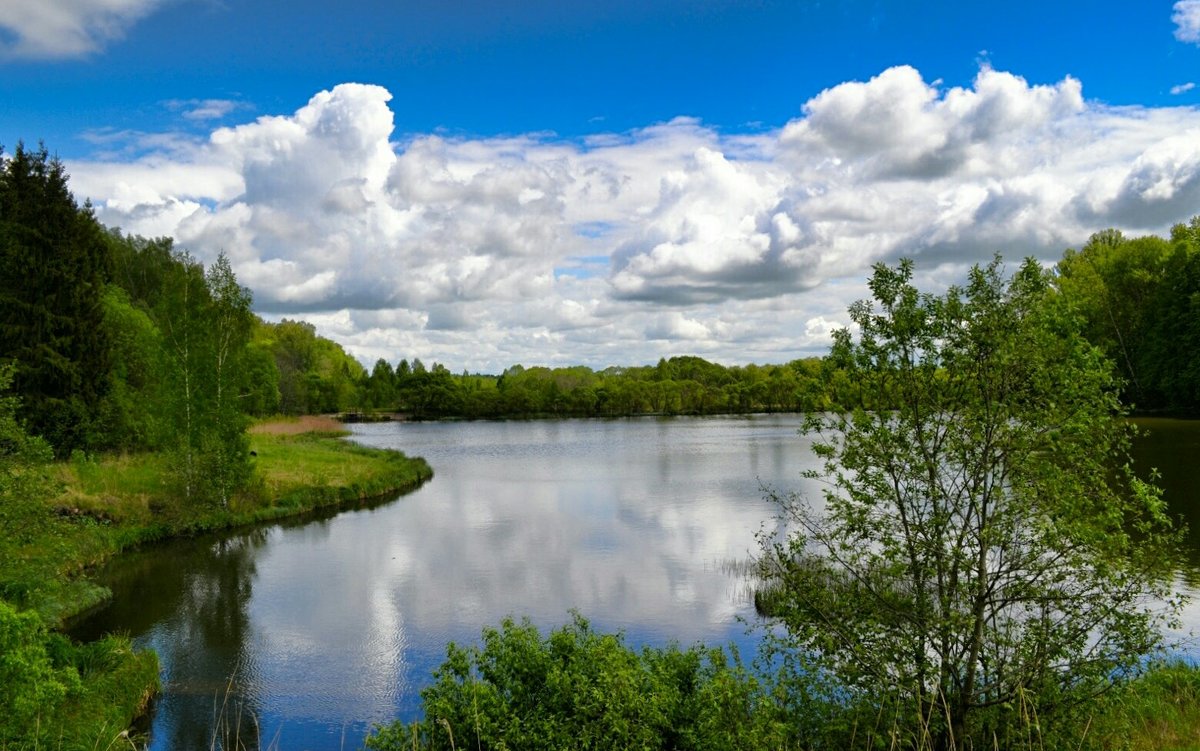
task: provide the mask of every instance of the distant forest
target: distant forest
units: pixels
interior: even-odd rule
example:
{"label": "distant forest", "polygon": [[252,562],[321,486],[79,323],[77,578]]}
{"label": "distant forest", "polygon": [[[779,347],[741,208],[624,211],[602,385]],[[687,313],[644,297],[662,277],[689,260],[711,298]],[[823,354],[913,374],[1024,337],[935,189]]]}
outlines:
{"label": "distant forest", "polygon": [[[377,361],[369,372],[337,344],[317,335],[312,325],[298,321],[266,322],[251,313],[252,300],[223,255],[207,268],[168,239],[129,236],[100,224],[90,206],[74,201],[63,165],[43,148],[17,146],[0,168],[0,360],[27,431],[44,437],[61,457],[77,450],[166,450],[175,452],[198,479],[221,475],[223,446],[239,446],[249,417],[277,414],[396,412],[414,419],[707,414],[822,410],[867,404],[842,365],[830,357],[798,359],[782,365],[725,366],[690,356],[672,357],[647,366],[611,367],[600,371],[581,366],[557,368],[512,366],[500,374],[455,373],[445,365],[407,358]],[[1067,250],[1054,272],[1062,302],[1085,318],[1090,339],[1117,365],[1126,399],[1137,410],[1200,414],[1200,219],[1173,227],[1169,237],[1128,238],[1113,229],[1096,233],[1080,250]],[[240,470],[233,466],[227,483],[236,487]]]}

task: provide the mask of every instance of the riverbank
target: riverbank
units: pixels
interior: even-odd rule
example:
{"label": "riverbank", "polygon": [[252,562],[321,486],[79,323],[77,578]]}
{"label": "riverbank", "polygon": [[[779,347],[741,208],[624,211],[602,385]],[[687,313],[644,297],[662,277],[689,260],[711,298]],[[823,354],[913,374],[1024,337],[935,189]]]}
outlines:
{"label": "riverbank", "polygon": [[[250,433],[254,470],[252,481],[225,506],[187,506],[173,490],[167,456],[151,454],[90,457],[79,455],[48,470],[62,492],[46,501],[45,520],[22,539],[6,539],[0,567],[0,639],[23,649],[24,673],[6,677],[12,697],[0,695],[0,704],[28,704],[28,718],[0,723],[0,747],[107,748],[144,708],[157,686],[158,663],[153,654],[133,652],[127,639],[115,638],[88,645],[74,645],[51,630],[105,602],[111,593],[88,579],[87,570],[126,550],[155,541],[264,522],[319,510],[342,507],[415,488],[433,476],[427,462],[392,451],[367,448],[341,439],[348,434],[337,421],[308,419],[260,423]],[[30,693],[21,694],[21,676],[30,679]]]}

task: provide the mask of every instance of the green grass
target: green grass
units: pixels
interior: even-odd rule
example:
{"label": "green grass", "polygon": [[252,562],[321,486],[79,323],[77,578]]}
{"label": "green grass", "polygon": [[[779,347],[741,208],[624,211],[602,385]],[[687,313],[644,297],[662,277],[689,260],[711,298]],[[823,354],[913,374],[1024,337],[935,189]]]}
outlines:
{"label": "green grass", "polygon": [[423,460],[408,458],[398,452],[367,448],[351,443],[322,437],[318,434],[284,435],[257,434],[252,437],[251,447],[257,454],[255,461],[263,484],[260,492],[279,503],[287,505],[309,502],[324,506],[332,497],[339,501],[367,498],[414,487],[430,477],[432,472]]}
{"label": "green grass", "polygon": [[331,431],[281,435],[257,432],[251,436],[251,449],[255,452],[253,480],[223,508],[209,504],[189,506],[173,488],[166,458],[156,454],[80,457],[54,465],[51,472],[63,489],[57,497],[47,500],[48,524],[26,545],[0,543],[4,557],[0,567],[0,597],[36,611],[54,625],[101,602],[106,593],[81,576],[86,569],[130,547],[157,540],[267,521],[317,509],[352,503],[418,487],[433,474],[423,459],[408,457],[398,452],[364,447],[330,436]]}
{"label": "green grass", "polygon": [[158,690],[158,661],[154,652],[134,651],[127,637],[110,636],[96,642],[74,646],[73,661],[82,676],[79,692],[69,696],[57,713],[53,712],[37,725],[43,729],[39,745],[43,748],[79,749],[122,749],[137,748],[127,739],[129,726],[143,713]]}
{"label": "green grass", "polygon": [[1089,747],[1115,751],[1193,751],[1200,748],[1200,667],[1179,662],[1155,665],[1144,675],[1106,696],[1097,704]]}
{"label": "green grass", "polygon": [[[49,472],[62,491],[45,501],[45,518],[25,540],[0,535],[0,603],[37,613],[41,622],[54,628],[104,602],[111,593],[87,579],[87,569],[131,547],[157,540],[273,520],[318,509],[348,505],[417,487],[433,475],[425,461],[393,451],[365,448],[334,437],[343,432],[323,425],[318,432],[252,433],[251,448],[255,453],[253,480],[223,508],[215,505],[187,505],[175,491],[166,458],[156,454],[80,457],[53,465]],[[107,639],[89,645],[72,645],[60,636],[44,633],[34,639],[34,647],[52,656],[54,666],[79,673],[78,686],[62,701],[48,706],[26,730],[27,738],[0,738],[0,751],[24,748],[83,749],[130,748],[130,742],[121,733],[144,707],[157,686],[157,660],[153,654],[133,652],[127,639]]]}

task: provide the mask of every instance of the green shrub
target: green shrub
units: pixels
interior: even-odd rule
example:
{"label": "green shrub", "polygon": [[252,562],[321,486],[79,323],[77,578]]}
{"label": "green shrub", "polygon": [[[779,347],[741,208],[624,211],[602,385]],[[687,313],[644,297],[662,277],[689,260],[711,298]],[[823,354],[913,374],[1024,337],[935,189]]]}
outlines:
{"label": "green shrub", "polygon": [[429,749],[471,748],[478,751],[508,749],[751,749],[780,747],[784,730],[772,703],[753,676],[723,650],[698,647],[634,650],[625,645],[621,635],[596,634],[585,619],[576,615],[573,622],[543,637],[528,620],[517,623],[507,618],[498,629],[484,629],[482,646],[465,648],[450,644],[445,662],[435,673],[435,683],[421,693],[425,719],[408,727],[398,723],[377,729],[366,746],[377,751],[397,751],[417,745]]}
{"label": "green shrub", "polygon": [[9,604],[0,601],[0,706],[6,710],[0,713],[0,746],[30,734],[49,710],[57,706],[68,694],[80,687],[79,674],[73,667],[63,662],[69,651],[69,645],[61,643],[62,637],[49,635],[39,617],[33,612],[19,612]]}

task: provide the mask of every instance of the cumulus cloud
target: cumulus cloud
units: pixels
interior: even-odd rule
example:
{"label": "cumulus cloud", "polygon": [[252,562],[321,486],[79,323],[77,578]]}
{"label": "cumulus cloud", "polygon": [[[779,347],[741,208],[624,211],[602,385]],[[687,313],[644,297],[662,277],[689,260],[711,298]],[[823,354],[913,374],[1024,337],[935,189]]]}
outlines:
{"label": "cumulus cloud", "polygon": [[805,117],[787,124],[780,137],[782,144],[809,159],[816,152],[838,166],[853,161],[876,177],[898,179],[934,179],[962,171],[981,172],[995,167],[995,160],[1007,158],[1010,150],[1023,147],[1048,123],[1060,121],[1084,109],[1080,82],[1068,77],[1055,86],[1029,86],[1021,77],[983,67],[971,89],[954,88],[942,94],[912,67],[901,66],[889,69],[865,83],[849,82],[826,90],[805,105]]}
{"label": "cumulus cloud", "polygon": [[768,296],[793,287],[806,266],[804,257],[786,253],[788,242],[802,233],[784,214],[772,214],[785,185],[783,175],[752,165],[741,165],[708,148],[699,148],[680,170],[667,173],[661,180],[658,203],[642,222],[635,237],[614,255],[613,291],[620,297],[668,302],[714,302],[733,296]]}
{"label": "cumulus cloud", "polygon": [[406,103],[378,85],[344,84],[318,94],[294,112],[215,129],[204,142],[165,139],[162,147],[145,146],[134,156],[70,164],[76,194],[91,197],[102,220],[137,234],[171,234],[205,261],[225,251],[265,314],[308,317],[366,361],[413,357],[497,372],[513,362],[602,366],[654,361],[663,355],[697,353],[727,362],[780,361],[825,348],[873,263],[913,255],[929,278],[946,284],[995,252],[1053,260],[1101,227],[1159,231],[1188,218],[1200,203],[1200,113],[1193,108],[1116,108],[1085,100],[1079,80],[1038,83],[984,65],[970,86],[946,88],[904,65],[818,93],[782,128],[750,135],[725,135],[685,117],[626,133],[602,133],[572,141],[537,133],[495,139],[408,134],[393,142],[394,112]]}
{"label": "cumulus cloud", "polygon": [[82,56],[102,49],[107,43],[122,38],[127,29],[161,4],[163,0],[0,0],[0,27],[9,33],[0,37],[0,56],[11,58],[65,58]]}
{"label": "cumulus cloud", "polygon": [[1200,44],[1200,0],[1178,0],[1173,7],[1172,21],[1176,24],[1174,35],[1177,40],[1187,43]]}
{"label": "cumulus cloud", "polygon": [[1187,82],[1179,85],[1172,86],[1169,93],[1174,96],[1188,92],[1195,88],[1195,82]]}

